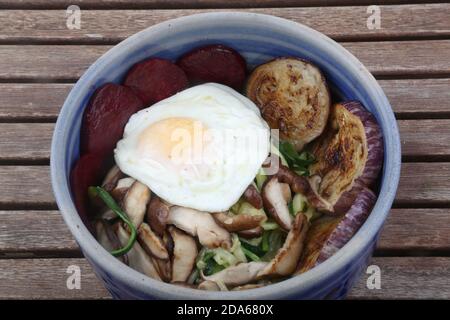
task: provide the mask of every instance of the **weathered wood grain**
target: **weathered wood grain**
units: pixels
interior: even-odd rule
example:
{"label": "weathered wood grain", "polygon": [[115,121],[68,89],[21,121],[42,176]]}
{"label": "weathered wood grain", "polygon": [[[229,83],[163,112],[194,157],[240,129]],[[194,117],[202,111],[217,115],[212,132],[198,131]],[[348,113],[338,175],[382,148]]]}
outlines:
{"label": "weathered wood grain", "polygon": [[0,166],[0,206],[6,207],[15,206],[25,207],[32,206],[54,206],[55,204],[51,187],[50,178],[50,170],[49,166]]}
{"label": "weathered wood grain", "polygon": [[[420,163],[403,163],[400,183],[396,198],[396,204],[410,206],[415,204],[426,205],[444,205],[446,206],[450,204],[450,163],[442,162]],[[30,207],[38,205],[43,206],[54,206],[53,194],[50,187],[49,166],[0,166],[0,206],[25,206]]]}
{"label": "weathered wood grain", "polygon": [[28,121],[32,120],[37,121],[55,121],[60,109],[63,105],[64,101],[73,85],[74,84],[42,83],[28,83],[24,84],[18,83],[2,83],[0,86],[0,92],[3,92],[0,96],[0,120],[5,121]]}
{"label": "weathered wood grain", "polygon": [[419,119],[429,117],[441,118],[450,114],[450,109],[448,101],[450,101],[450,79],[412,79],[390,80],[378,80],[381,86],[389,100],[394,111],[399,118],[410,118],[414,117]]}
{"label": "weathered wood grain", "polygon": [[381,234],[377,248],[380,252],[393,251],[398,252],[404,250],[408,251],[410,255],[421,254],[428,251],[446,252],[450,251],[450,217],[450,209],[445,209],[392,209]]}
{"label": "weathered wood grain", "polygon": [[[51,9],[64,9],[71,5],[75,4],[80,6],[85,9],[123,9],[138,8],[142,9],[169,8],[218,8],[263,7],[287,7],[346,5],[371,5],[375,2],[371,0],[361,0],[357,1],[353,0],[262,0],[254,1],[232,0],[137,0],[133,1],[125,0],[28,0],[0,0],[0,8],[7,8],[34,9],[38,8]],[[377,0],[376,4],[397,4],[414,3],[445,2],[441,0]]]}
{"label": "weathered wood grain", "polygon": [[[0,121],[54,121],[58,115],[60,109],[73,84],[57,83],[0,83],[0,90],[3,94],[0,97]],[[401,119],[404,118],[448,117],[450,114],[450,108],[448,104],[450,100],[450,79],[401,79],[397,80],[378,80],[390,101],[396,116]]]}
{"label": "weathered wood grain", "polygon": [[7,161],[11,160],[24,161],[48,160],[50,155],[50,150],[52,134],[54,128],[54,124],[46,123],[13,123],[15,124],[5,123],[0,125],[0,160]]}
{"label": "weathered wood grain", "polygon": [[[268,14],[292,20],[309,26],[337,40],[389,39],[411,37],[415,38],[424,37],[450,36],[450,4],[428,4],[423,5],[381,6],[382,20],[382,28],[371,30],[367,27],[367,6],[335,7],[241,9],[237,11]],[[66,10],[18,10],[0,12],[0,23],[3,27],[0,31],[0,42],[10,42],[36,43],[40,41],[45,43],[67,41],[90,43],[118,42],[135,33],[152,25],[172,18],[211,11],[207,10],[92,10],[82,11],[82,26],[80,30],[69,30],[66,25]]]}
{"label": "weathered wood grain", "polygon": [[[15,80],[30,81],[74,80],[80,77],[85,70],[102,54],[112,46],[66,45],[44,45],[40,46],[32,45],[23,46],[9,45],[0,46],[0,78],[3,82]],[[450,75],[450,62],[447,58],[450,52],[450,40],[432,40],[430,41],[373,42],[350,42],[342,44],[351,52],[374,74],[379,76],[408,75]]]}
{"label": "weathered wood grain", "polygon": [[[0,211],[0,257],[54,257],[64,255],[80,255],[79,249],[68,229],[59,211]],[[450,209],[392,209],[381,235],[377,248],[378,252],[406,252],[411,255],[421,255],[430,252],[445,252],[450,251],[450,226],[448,222],[450,218]]]}
{"label": "weathered wood grain", "polygon": [[[83,259],[8,259],[0,261],[0,299],[105,299],[110,298],[109,294],[104,288],[101,282],[95,276],[90,265]],[[429,257],[425,258],[419,257],[414,258],[408,257],[394,258],[382,257],[373,259],[371,263],[380,267],[381,273],[381,289],[368,290],[366,284],[368,275],[363,274],[349,295],[349,299],[364,299],[373,298],[396,299],[450,299],[450,293],[450,258]],[[72,265],[79,266],[81,270],[81,290],[69,290],[66,285],[67,277],[67,268]]]}
{"label": "weathered wood grain", "polygon": [[59,211],[0,211],[0,257],[29,257],[41,255],[54,256],[71,253],[74,254],[79,254],[79,248],[69,231]]}
{"label": "weathered wood grain", "polygon": [[[54,124],[50,123],[5,123],[0,125],[0,161],[48,161],[50,154],[51,139],[53,132]],[[450,120],[445,120],[436,119],[432,120],[402,120],[398,121],[402,143],[402,154],[407,160],[411,160],[423,159],[428,160],[435,158],[450,157],[450,145],[448,142],[450,139]]]}
{"label": "weathered wood grain", "polygon": [[[0,261],[0,299],[99,299],[110,298],[110,296],[93,272],[91,266],[83,259],[6,259]],[[71,275],[67,273],[68,266],[76,266],[80,267],[81,275],[81,290],[69,290],[67,287],[67,278]]]}

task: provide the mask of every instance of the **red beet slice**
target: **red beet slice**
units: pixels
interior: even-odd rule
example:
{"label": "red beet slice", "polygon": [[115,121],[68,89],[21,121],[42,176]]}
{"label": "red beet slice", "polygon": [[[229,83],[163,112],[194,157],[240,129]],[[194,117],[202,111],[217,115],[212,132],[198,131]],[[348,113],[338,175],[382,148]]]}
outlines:
{"label": "red beet slice", "polygon": [[246,64],[245,60],[238,52],[231,48],[221,45],[210,45],[203,47],[197,48],[182,56],[177,63],[185,72],[192,83],[214,82],[223,84],[231,87],[239,91],[242,89],[246,76]]}
{"label": "red beet slice", "polygon": [[158,58],[150,58],[134,65],[128,72],[124,81],[124,85],[130,88],[139,96],[146,106],[150,106],[152,104],[169,97],[182,90],[188,86],[188,80],[183,70],[169,60]]}
{"label": "red beet slice", "polygon": [[101,155],[90,153],[80,157],[72,169],[70,179],[72,192],[76,208],[81,218],[87,227],[92,231],[93,229],[89,219],[88,191],[88,187],[97,185],[100,181],[99,179],[103,176],[105,170],[104,167],[105,160]]}
{"label": "red beet slice", "polygon": [[122,138],[124,127],[131,115],[140,110],[144,105],[142,101],[128,88],[121,85],[111,83],[107,83],[101,87],[95,92],[88,105],[84,113],[81,131],[81,154],[92,153],[107,156],[111,155],[118,140]]}

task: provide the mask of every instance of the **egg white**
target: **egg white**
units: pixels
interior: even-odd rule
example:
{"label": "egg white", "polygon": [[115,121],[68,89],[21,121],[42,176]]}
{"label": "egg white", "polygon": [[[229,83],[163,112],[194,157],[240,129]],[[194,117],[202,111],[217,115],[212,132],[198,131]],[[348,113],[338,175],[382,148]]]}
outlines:
{"label": "egg white", "polygon": [[[118,142],[115,151],[115,160],[122,172],[147,185],[155,194],[172,204],[209,212],[227,211],[237,201],[254,178],[270,151],[270,128],[261,116],[259,109],[254,103],[231,88],[215,83],[208,83],[189,88],[136,113],[129,120],[125,128],[123,139]],[[172,160],[167,161],[163,148],[171,137],[163,136],[146,137],[158,124],[179,123],[172,119],[189,119],[200,124],[212,132],[205,146],[203,162],[192,165],[179,164]],[[224,144],[222,138],[224,133],[230,134],[236,143]],[[259,142],[253,149],[241,134],[245,131],[246,136]],[[153,147],[146,149],[142,142],[150,141]],[[237,161],[243,157],[248,156],[249,161]]]}

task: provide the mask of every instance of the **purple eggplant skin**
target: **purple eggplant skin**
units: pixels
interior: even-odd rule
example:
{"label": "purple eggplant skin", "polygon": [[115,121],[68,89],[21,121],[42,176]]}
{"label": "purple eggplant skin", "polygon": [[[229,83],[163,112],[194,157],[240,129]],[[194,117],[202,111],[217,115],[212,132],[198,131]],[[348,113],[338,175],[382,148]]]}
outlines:
{"label": "purple eggplant skin", "polygon": [[[343,214],[349,210],[359,192],[365,187],[371,187],[376,180],[383,164],[384,150],[383,138],[381,130],[374,116],[364,108],[360,102],[356,101],[348,101],[337,104],[335,107],[343,108],[358,118],[361,122],[364,130],[367,148],[367,158],[361,174],[353,180],[351,187],[342,193],[333,205],[333,215],[339,215]],[[325,141],[318,141],[318,143],[327,143],[326,138]]]}
{"label": "purple eggplant skin", "polygon": [[356,101],[349,101],[341,103],[345,108],[353,114],[359,117],[364,127],[365,131],[368,149],[368,154],[363,173],[355,181],[352,189],[342,194],[340,198],[334,207],[335,213],[342,213],[347,211],[355,199],[356,194],[360,192],[364,186],[370,187],[376,180],[383,164],[384,152],[383,136],[380,128],[374,116],[364,108],[360,102]]}
{"label": "purple eggplant skin", "polygon": [[351,239],[368,217],[377,199],[376,195],[369,189],[364,187],[358,194],[356,199],[351,207],[345,215],[339,217],[325,216],[313,222],[305,240],[306,246],[301,260],[298,267],[296,274],[303,273],[326,260],[334,254],[341,248]]}

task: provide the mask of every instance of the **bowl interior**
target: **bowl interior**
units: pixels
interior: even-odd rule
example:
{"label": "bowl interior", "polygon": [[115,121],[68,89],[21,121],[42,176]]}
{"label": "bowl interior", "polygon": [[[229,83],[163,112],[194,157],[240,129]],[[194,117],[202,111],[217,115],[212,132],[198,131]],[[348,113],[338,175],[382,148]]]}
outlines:
{"label": "bowl interior", "polygon": [[[149,57],[161,57],[174,60],[184,53],[197,46],[218,43],[233,47],[244,56],[250,68],[273,58],[283,56],[296,56],[312,61],[322,70],[332,91],[342,99],[355,99],[361,101],[364,106],[375,115],[382,128],[385,141],[385,157],[380,189],[380,198],[368,220],[351,242],[358,243],[362,247],[375,236],[382,224],[389,210],[397,187],[400,161],[400,149],[397,126],[389,103],[379,86],[371,75],[358,60],[333,41],[319,33],[298,24],[282,19],[264,15],[237,13],[211,13],[192,16],[169,21],[150,28],[129,38],[112,49],[93,64],[78,82],[66,100],[56,126],[52,148],[52,181],[58,204],[68,224],[84,251],[92,258],[92,254],[87,247],[94,245],[87,232],[76,217],[76,212],[70,197],[69,182],[70,170],[74,162],[79,156],[79,134],[83,110],[95,89],[107,82],[120,83],[128,69],[135,63]],[[356,247],[349,244],[329,260],[343,258],[347,250],[347,258],[351,258],[351,253]],[[323,265],[331,266],[327,260]]]}

